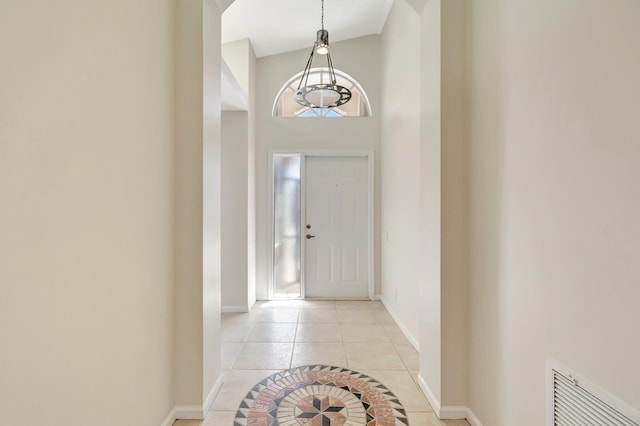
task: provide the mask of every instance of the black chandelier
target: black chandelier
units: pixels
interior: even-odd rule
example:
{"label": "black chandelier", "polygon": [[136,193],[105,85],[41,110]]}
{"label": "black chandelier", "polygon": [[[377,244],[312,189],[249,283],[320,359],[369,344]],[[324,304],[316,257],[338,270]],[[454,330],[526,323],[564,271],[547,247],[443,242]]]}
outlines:
{"label": "black chandelier", "polygon": [[[329,50],[329,35],[328,31],[324,29],[324,0],[321,0],[321,29],[317,31],[317,37],[299,83],[298,88],[294,96],[297,103],[312,108],[330,108],[339,106],[345,104],[351,99],[352,95],[351,91],[345,87],[336,83],[336,77]],[[330,82],[309,85],[308,80],[315,52],[321,55],[326,55]]]}

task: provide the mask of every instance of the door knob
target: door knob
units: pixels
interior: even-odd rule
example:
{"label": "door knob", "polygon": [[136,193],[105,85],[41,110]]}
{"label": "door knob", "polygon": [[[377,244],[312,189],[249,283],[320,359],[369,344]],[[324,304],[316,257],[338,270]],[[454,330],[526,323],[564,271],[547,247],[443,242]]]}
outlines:
{"label": "door knob", "polygon": [[317,237],[314,235],[306,234],[306,239],[311,239]]}

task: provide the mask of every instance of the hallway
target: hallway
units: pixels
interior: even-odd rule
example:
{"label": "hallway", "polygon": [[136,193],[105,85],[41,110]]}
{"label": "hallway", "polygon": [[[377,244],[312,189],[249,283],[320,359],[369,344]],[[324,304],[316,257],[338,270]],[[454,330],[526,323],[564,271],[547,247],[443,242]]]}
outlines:
{"label": "hallway", "polygon": [[[441,425],[460,426],[469,425],[465,420],[438,421],[415,381],[418,371],[418,354],[394,322],[382,303],[375,301],[294,301],[258,302],[250,313],[222,314],[222,356],[225,373],[224,383],[203,426],[217,426],[232,425],[239,405],[249,389],[266,377],[285,369],[312,364],[325,364],[346,367],[373,377],[389,388],[398,398],[408,413],[409,425],[414,426],[432,426]],[[200,421],[176,421],[175,426],[200,426]]]}

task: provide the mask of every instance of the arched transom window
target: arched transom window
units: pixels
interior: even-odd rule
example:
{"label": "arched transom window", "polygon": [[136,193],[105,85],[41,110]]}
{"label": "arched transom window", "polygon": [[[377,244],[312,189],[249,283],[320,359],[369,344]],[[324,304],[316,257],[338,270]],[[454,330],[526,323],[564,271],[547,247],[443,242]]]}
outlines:
{"label": "arched transom window", "polygon": [[[290,78],[281,88],[274,102],[272,116],[293,117],[356,117],[371,116],[371,108],[368,98],[361,85],[353,78],[349,75],[339,70],[335,70],[337,84],[345,87],[351,90],[352,96],[350,101],[338,107],[330,108],[312,108],[301,105],[295,101],[294,96],[301,78],[302,72],[299,73]],[[330,83],[328,68],[313,68],[310,72],[308,80],[308,84]]]}

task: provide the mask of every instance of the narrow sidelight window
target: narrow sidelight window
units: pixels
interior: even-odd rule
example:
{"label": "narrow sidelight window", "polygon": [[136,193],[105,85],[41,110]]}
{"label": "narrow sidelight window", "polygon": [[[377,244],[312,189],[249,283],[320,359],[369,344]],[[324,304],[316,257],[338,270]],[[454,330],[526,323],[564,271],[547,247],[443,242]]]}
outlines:
{"label": "narrow sidelight window", "polygon": [[277,299],[301,297],[301,157],[292,155],[273,155],[274,236],[274,249],[273,253],[274,289],[273,298]]}

